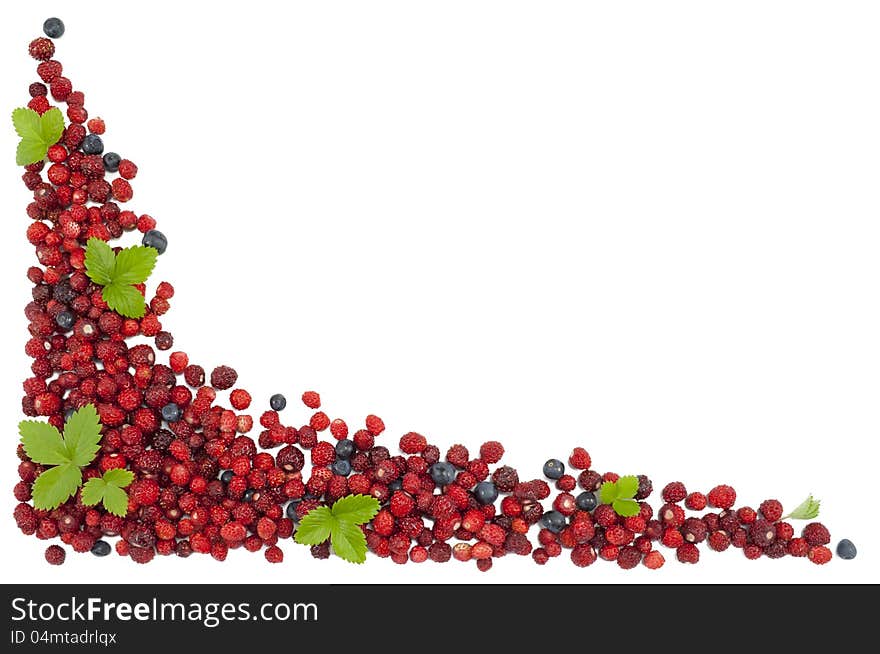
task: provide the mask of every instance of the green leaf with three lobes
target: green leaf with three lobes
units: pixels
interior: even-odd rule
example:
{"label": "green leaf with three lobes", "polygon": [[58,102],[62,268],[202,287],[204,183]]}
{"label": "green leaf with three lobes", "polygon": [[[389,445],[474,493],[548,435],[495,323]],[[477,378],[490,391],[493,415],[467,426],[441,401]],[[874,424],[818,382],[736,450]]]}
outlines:
{"label": "green leaf with three lobes", "polygon": [[65,463],[50,468],[41,474],[35,481],[32,488],[32,495],[35,508],[47,510],[56,508],[76,493],[82,482],[82,474],[79,467],[71,463]]}
{"label": "green leaf with three lobes", "polygon": [[612,507],[617,514],[624,517],[629,517],[637,515],[640,513],[640,507],[638,502],[633,499],[615,499],[612,503]]}
{"label": "green leaf with three lobes", "polygon": [[105,242],[97,238],[92,238],[87,241],[85,260],[86,273],[92,281],[103,286],[102,297],[109,307],[125,317],[140,318],[145,314],[146,308],[144,297],[133,285],[144,283],[154,268],[158,254],[156,248],[141,246],[132,246],[121,250],[118,254],[114,254],[113,249]]}
{"label": "green leaf with three lobes", "polygon": [[640,509],[638,503],[634,498],[638,491],[639,482],[637,477],[633,476],[620,477],[616,482],[607,482],[603,483],[600,489],[600,501],[605,504],[610,504],[617,514],[626,517],[637,515]]}
{"label": "green leaf with three lobes", "polygon": [[58,108],[51,108],[41,115],[32,109],[26,108],[16,108],[12,114],[12,120],[16,132],[21,138],[16,150],[16,164],[21,165],[27,165],[41,161],[46,157],[49,147],[58,142],[64,132],[64,116]]}
{"label": "green leaf with three lobes", "polygon": [[810,494],[802,503],[786,516],[783,519],[791,518],[803,520],[810,520],[815,518],[819,515],[820,501],[813,498]]}
{"label": "green leaf with three lobes", "polygon": [[35,462],[50,467],[35,480],[32,490],[34,506],[39,509],[54,509],[75,494],[82,482],[81,468],[92,462],[97,454],[101,437],[101,426],[94,405],[88,404],[75,412],[66,422],[63,437],[53,425],[34,421],[23,421],[19,423],[21,442],[28,457]]}
{"label": "green leaf with three lobes", "polygon": [[110,469],[101,477],[91,478],[84,484],[81,496],[83,505],[92,506],[102,502],[105,508],[112,514],[123,517],[128,513],[128,494],[122,489],[130,484],[134,479],[134,474],[130,471],[122,469]]}
{"label": "green leaf with three lobes", "polygon": [[348,562],[361,563],[365,561],[367,548],[366,539],[359,525],[366,523],[374,517],[379,509],[379,502],[371,496],[361,495],[350,495],[339,499],[332,507],[318,507],[312,510],[303,517],[295,535],[296,542],[307,545],[316,545],[324,542],[329,538],[336,554]]}

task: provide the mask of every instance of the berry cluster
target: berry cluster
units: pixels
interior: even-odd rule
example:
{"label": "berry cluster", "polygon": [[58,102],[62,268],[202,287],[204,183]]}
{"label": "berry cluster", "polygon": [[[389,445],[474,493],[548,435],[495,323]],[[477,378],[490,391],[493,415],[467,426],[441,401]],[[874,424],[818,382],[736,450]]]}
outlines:
{"label": "berry cluster", "polygon": [[[648,477],[638,476],[637,514],[624,517],[599,499],[600,486],[620,479],[614,472],[597,473],[585,448],[574,448],[566,464],[554,458],[543,466],[546,479],[522,479],[515,468],[499,464],[505,448],[491,440],[474,452],[458,443],[445,452],[414,431],[401,436],[397,455],[376,441],[385,431],[383,420],[372,414],[355,428],[323,411],[320,395],[309,390],[301,398],[310,415],[299,425],[281,419],[288,401],[276,394],[256,420],[250,412],[252,398],[231,366],[219,365],[208,374],[182,351],[172,351],[175,339],[161,324],[175,292],[171,284],[160,282],[141,319],[127,318],[109,308],[85,271],[85,245],[90,238],[112,241],[135,229],[143,234],[142,243],[164,253],[168,243],[151,216],[121,208],[133,198],[134,162],[104,149],[105,121],[89,117],[84,96],[63,73],[52,39],[40,37],[29,43],[40,80],[30,85],[29,108],[42,115],[55,103],[66,106],[67,127],[44,161],[26,166],[22,181],[33,194],[26,233],[40,263],[27,270],[33,295],[25,310],[31,333],[24,350],[33,360],[21,407],[27,417],[43,417],[60,430],[71,412],[90,403],[96,406],[103,428],[99,456],[82,471],[86,480],[120,467],[134,473],[125,517],[83,504],[80,492],[54,510],[37,510],[30,501],[34,480],[45,470],[19,447],[16,522],[23,533],[45,540],[58,538],[73,550],[106,557],[113,549],[107,539],[114,536],[116,553],[143,564],[160,555],[208,554],[222,562],[231,548],[263,553],[270,563],[284,560],[278,542],[291,538],[301,517],[350,494],[368,494],[380,501],[381,509],[363,528],[368,549],[397,563],[472,559],[482,572],[505,554],[528,556],[541,566],[567,549],[572,563],[583,568],[602,558],[628,570],[640,564],[655,570],[666,562],[658,546],[674,548],[679,562],[697,563],[702,542],[715,551],[739,547],[747,558],[799,556],[820,564],[830,560],[829,533],[820,523],[809,524],[797,538],[776,500],[766,500],[758,509],[734,508],[737,493],[728,485],[717,486],[706,494],[688,492],[679,481],[666,485],[658,511],[647,502],[654,489]],[[45,551],[48,563],[62,564],[66,549],[54,543]],[[64,24],[53,18],[43,26],[48,37],[61,37]],[[330,541],[311,546],[311,555],[322,560],[330,555]],[[152,339],[154,345],[133,342],[136,337]],[[527,536],[537,530],[537,547]],[[228,407],[218,393],[227,391]]]}

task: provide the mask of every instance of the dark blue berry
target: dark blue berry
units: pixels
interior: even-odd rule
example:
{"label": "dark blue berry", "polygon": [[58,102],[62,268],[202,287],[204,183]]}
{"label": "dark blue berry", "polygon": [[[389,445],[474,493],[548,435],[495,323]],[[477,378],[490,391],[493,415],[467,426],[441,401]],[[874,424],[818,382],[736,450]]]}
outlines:
{"label": "dark blue berry", "polygon": [[65,330],[69,330],[73,327],[75,320],[74,316],[71,312],[67,311],[62,311],[57,314],[56,318],[56,322],[58,326]]}
{"label": "dark blue berry", "polygon": [[108,152],[103,155],[103,164],[106,172],[113,173],[117,172],[121,159],[120,155],[114,152]]}
{"label": "dark blue berry", "polygon": [[233,470],[226,470],[221,473],[220,478],[221,481],[226,484],[230,483],[235,476]]}
{"label": "dark blue berry", "polygon": [[541,517],[541,525],[552,532],[557,533],[561,532],[566,526],[566,519],[563,514],[554,510],[544,513]]}
{"label": "dark blue berry", "polygon": [[850,560],[855,558],[857,554],[857,550],[854,544],[849,539],[843,539],[838,544],[836,548],[837,555],[841,558],[846,560]]}
{"label": "dark blue berry", "polygon": [[174,403],[170,403],[162,407],[161,412],[163,420],[170,423],[179,421],[182,416],[182,411],[178,405]]}
{"label": "dark blue berry", "polygon": [[478,483],[474,489],[474,495],[481,504],[487,505],[492,503],[498,498],[498,491],[493,483],[488,481],[484,481]]}
{"label": "dark blue berry", "polygon": [[242,497],[242,501],[245,502],[251,502],[255,493],[255,489],[247,489],[244,493]]}
{"label": "dark blue berry", "polygon": [[550,459],[543,465],[543,474],[550,479],[560,479],[564,474],[565,469],[564,465],[561,461],[554,459]]}
{"label": "dark blue berry", "polygon": [[355,448],[353,441],[347,439],[343,439],[338,441],[335,447],[336,456],[342,459],[349,459],[354,452]]}
{"label": "dark blue berry", "polygon": [[59,38],[65,33],[65,27],[63,22],[57,17],[52,17],[45,20],[43,26],[43,30],[46,36],[53,39]]}
{"label": "dark blue berry", "polygon": [[154,229],[146,232],[142,240],[142,245],[155,248],[159,254],[163,254],[167,248],[167,239],[163,233]]}
{"label": "dark blue berry", "polygon": [[595,494],[591,492],[581,492],[576,499],[576,504],[579,509],[585,511],[593,511],[599,503]]}
{"label": "dark blue berry", "polygon": [[440,486],[445,486],[450,484],[455,480],[456,470],[454,466],[447,462],[437,462],[430,467],[430,474],[434,482]]}
{"label": "dark blue berry", "polygon": [[75,409],[71,408],[69,408],[64,411],[64,419],[65,423],[72,417],[75,412]]}
{"label": "dark blue berry", "polygon": [[331,469],[334,474],[342,476],[347,476],[351,471],[351,464],[347,459],[339,458],[331,465]]}
{"label": "dark blue berry", "polygon": [[270,408],[275,411],[282,411],[286,406],[287,402],[285,397],[281,394],[273,394],[269,400]]}
{"label": "dark blue berry", "polygon": [[402,482],[400,479],[396,479],[388,484],[389,491],[393,492],[398,490],[402,490]]}
{"label": "dark blue berry", "polygon": [[100,136],[96,134],[87,134],[84,138],[81,144],[81,148],[85,154],[92,155],[101,154],[104,149],[104,145]]}
{"label": "dark blue berry", "polygon": [[109,543],[103,540],[97,540],[94,544],[90,550],[92,554],[96,556],[101,557],[109,555],[111,551],[111,547]]}

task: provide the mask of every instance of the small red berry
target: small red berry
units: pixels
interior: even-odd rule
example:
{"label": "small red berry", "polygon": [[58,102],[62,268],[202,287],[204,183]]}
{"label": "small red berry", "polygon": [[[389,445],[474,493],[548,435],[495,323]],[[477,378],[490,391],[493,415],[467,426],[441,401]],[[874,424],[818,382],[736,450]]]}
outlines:
{"label": "small red berry", "polygon": [[687,509],[695,511],[702,511],[707,506],[707,500],[706,496],[698,492],[691,492],[685,499],[685,505]]}
{"label": "small red berry", "polygon": [[57,545],[50,545],[45,552],[45,558],[48,563],[52,565],[60,565],[64,563],[66,557],[66,553],[64,549]]}
{"label": "small red berry", "polygon": [[493,464],[499,462],[503,456],[504,452],[504,447],[499,441],[487,441],[480,446],[480,458],[488,464]]}
{"label": "small red berry", "polygon": [[573,468],[579,470],[586,470],[590,468],[592,462],[589,454],[583,447],[575,447],[572,452],[569,458],[569,465]]}
{"label": "small red berry", "polygon": [[686,542],[677,548],[676,555],[678,560],[683,563],[689,563],[694,564],[699,561],[700,553],[698,547],[692,543]]}
{"label": "small red berry", "polygon": [[670,503],[675,503],[680,502],[685,499],[687,495],[687,491],[683,483],[679,482],[671,482],[664,487],[662,491],[662,497],[665,502]]}
{"label": "small red berry", "polygon": [[829,562],[832,558],[832,553],[830,549],[822,545],[810,547],[808,554],[810,561],[818,565],[822,565]]}
{"label": "small red berry", "polygon": [[783,506],[778,500],[772,499],[768,499],[761,503],[759,510],[765,519],[772,523],[781,519],[783,514]]}
{"label": "small red berry", "polygon": [[660,551],[653,550],[646,554],[643,560],[643,564],[648,568],[652,570],[658,569],[664,565],[665,559]]}

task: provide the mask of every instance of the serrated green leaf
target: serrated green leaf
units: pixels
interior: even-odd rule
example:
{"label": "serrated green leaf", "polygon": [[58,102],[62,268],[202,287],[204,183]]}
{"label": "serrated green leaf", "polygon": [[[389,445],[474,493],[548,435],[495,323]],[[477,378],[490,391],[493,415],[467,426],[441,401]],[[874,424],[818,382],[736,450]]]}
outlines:
{"label": "serrated green leaf", "polygon": [[810,495],[802,503],[786,516],[782,519],[791,518],[802,520],[810,520],[815,518],[819,515],[820,505],[820,501],[814,499],[812,495]]}
{"label": "serrated green leaf", "polygon": [[52,425],[48,423],[35,421],[21,421],[19,425],[19,431],[25,452],[30,459],[40,464],[53,466],[68,463],[70,459],[63,439],[59,431]]}
{"label": "serrated green leaf", "polygon": [[109,307],[125,317],[132,318],[141,318],[145,313],[145,303],[144,296],[134,286],[128,285],[123,285],[113,282],[103,287],[102,296]]}
{"label": "serrated green leaf", "polygon": [[16,108],[12,114],[12,119],[15,131],[21,139],[42,139],[42,129],[40,116],[35,110],[28,108]]}
{"label": "serrated green leaf", "polygon": [[103,476],[103,479],[106,484],[110,486],[114,486],[118,488],[124,488],[131,484],[134,479],[134,473],[127,469],[116,468],[106,471]]}
{"label": "serrated green leaf", "polygon": [[617,514],[624,517],[628,517],[638,515],[640,512],[640,508],[638,502],[633,499],[615,499],[612,504],[612,507]]}
{"label": "serrated green leaf", "polygon": [[380,507],[378,500],[370,495],[355,494],[342,497],[332,505],[332,514],[338,519],[356,525],[363,524],[370,521],[378,512]]}
{"label": "serrated green leaf", "polygon": [[85,252],[85,259],[84,261],[88,277],[97,284],[104,286],[110,283],[113,279],[116,256],[111,248],[105,241],[93,237],[88,240]]}
{"label": "serrated green leaf", "polygon": [[81,495],[82,504],[89,506],[93,506],[102,501],[107,484],[102,477],[95,477],[86,481],[82,488]]}
{"label": "serrated green leaf", "polygon": [[82,481],[81,469],[72,463],[66,463],[51,468],[42,473],[35,481],[32,488],[32,495],[35,508],[48,510],[56,508],[75,494]]}
{"label": "serrated green leaf", "polygon": [[618,498],[623,499],[632,498],[637,494],[639,483],[637,476],[622,476],[617,482],[617,488]]}
{"label": "serrated green leaf", "polygon": [[62,135],[64,130],[64,118],[62,113],[56,106],[46,111],[40,116],[41,130],[41,136],[47,150],[51,146],[58,142]]}
{"label": "serrated green leaf", "polygon": [[340,558],[353,563],[363,563],[366,559],[367,543],[364,535],[360,527],[345,520],[337,520],[331,527],[331,543],[334,551]]}
{"label": "serrated green leaf", "polygon": [[336,522],[336,520],[328,507],[317,507],[307,513],[301,520],[295,535],[295,539],[297,543],[307,545],[316,545],[324,542],[330,537],[332,525]]}
{"label": "serrated green leaf", "polygon": [[125,517],[128,511],[128,496],[126,492],[117,486],[107,485],[104,490],[103,503],[105,508],[111,513],[120,517]]}
{"label": "serrated green leaf", "polygon": [[131,246],[120,251],[116,257],[115,267],[112,278],[114,284],[139,284],[145,282],[153,270],[158,256],[156,248],[141,246]]}
{"label": "serrated green leaf", "polygon": [[42,141],[31,139],[22,139],[19,143],[16,150],[16,164],[20,166],[26,166],[41,161],[45,158],[47,151]]}
{"label": "serrated green leaf", "polygon": [[80,467],[88,465],[94,458],[100,448],[99,444],[101,437],[101,427],[97,411],[94,405],[87,404],[75,412],[68,420],[64,428],[64,440],[69,459],[74,464]]}
{"label": "serrated green leaf", "polygon": [[600,489],[600,501],[605,504],[611,504],[618,496],[617,483],[608,481],[603,483]]}

